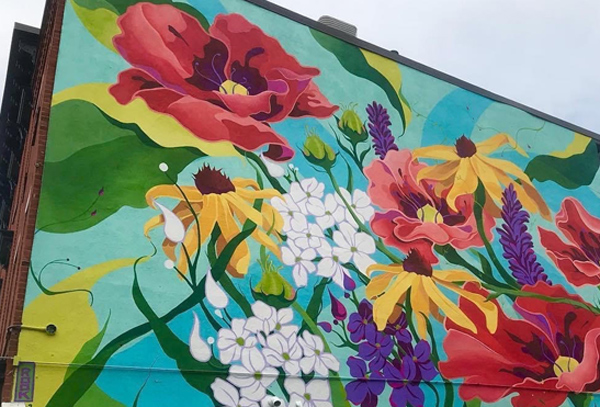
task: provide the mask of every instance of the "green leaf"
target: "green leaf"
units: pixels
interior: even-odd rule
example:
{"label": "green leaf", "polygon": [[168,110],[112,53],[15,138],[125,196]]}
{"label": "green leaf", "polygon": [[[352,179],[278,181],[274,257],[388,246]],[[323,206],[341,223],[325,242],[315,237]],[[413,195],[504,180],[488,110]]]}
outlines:
{"label": "green leaf", "polygon": [[73,360],[71,364],[68,368],[65,374],[65,380],[76,370],[79,365],[82,365],[87,363],[91,360],[98,349],[102,340],[104,336],[110,320],[110,314],[101,331],[95,336],[89,340],[84,344],[79,352]]}
{"label": "green leaf", "polygon": [[391,104],[398,112],[402,120],[402,135],[410,121],[411,115],[410,107],[401,93],[401,85],[402,83],[399,64],[393,61],[350,44],[346,42],[326,34],[311,29],[312,35],[321,46],[333,54],[347,71],[354,75],[368,80],[374,83],[384,90]]}
{"label": "green leaf", "polygon": [[[590,185],[594,179],[600,167],[600,147],[598,143],[591,139],[586,139],[587,145],[582,152],[565,157],[564,154],[546,155],[539,155],[532,159],[526,167],[525,172],[532,180],[536,180],[540,182],[552,181],[566,189],[575,189],[582,186]],[[577,134],[576,137],[584,137]]]}
{"label": "green leaf", "polygon": [[72,100],[55,105],[52,110],[48,141],[49,160],[58,159],[45,164],[40,206],[37,221],[37,228],[56,233],[68,233],[87,229],[107,218],[124,206],[143,208],[147,206],[145,196],[148,189],[156,185],[170,182],[158,168],[160,162],[166,162],[174,173],[178,173],[195,159],[202,156],[197,150],[189,148],[162,148],[146,137],[136,125],[119,123],[104,114],[92,104],[82,101]]}
{"label": "green leaf", "polygon": [[126,407],[125,405],[115,400],[109,396],[99,387],[94,383],[77,402],[72,407],[95,407],[99,406],[106,407]]}
{"label": "green leaf", "polygon": [[482,403],[481,399],[475,398],[474,399],[464,402],[464,406],[467,407],[480,407]]}

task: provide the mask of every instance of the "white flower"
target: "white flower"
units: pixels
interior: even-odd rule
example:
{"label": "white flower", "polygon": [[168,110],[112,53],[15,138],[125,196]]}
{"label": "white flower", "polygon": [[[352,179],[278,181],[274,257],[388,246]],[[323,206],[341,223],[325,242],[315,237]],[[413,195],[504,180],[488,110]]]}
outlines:
{"label": "white flower", "polygon": [[311,334],[307,331],[304,331],[302,337],[298,339],[304,353],[304,357],[300,362],[301,369],[304,374],[308,374],[314,371],[316,373],[322,376],[326,376],[329,374],[329,370],[338,371],[340,367],[339,362],[331,353],[324,353],[324,344],[321,338]]}
{"label": "white flower", "polygon": [[282,165],[278,164],[274,161],[267,157],[262,153],[260,155],[261,162],[262,161],[267,169],[269,174],[274,177],[276,178],[280,178],[284,176],[285,174],[285,169]]}
{"label": "white flower", "polygon": [[346,215],[347,211],[345,205],[339,203],[334,194],[326,194],[324,202],[325,211],[322,216],[317,216],[316,219],[317,224],[324,230],[334,226],[334,225],[343,221],[348,216]]}
{"label": "white flower", "polygon": [[272,367],[268,367],[265,358],[258,349],[254,348],[246,352],[242,356],[242,365],[234,365],[230,367],[229,372],[228,381],[239,388],[241,396],[253,401],[259,401],[266,396],[266,388],[272,384],[277,378],[279,374],[278,370]]}
{"label": "white flower", "polygon": [[283,263],[289,266],[294,266],[292,271],[294,280],[298,287],[303,287],[307,285],[308,281],[308,274],[315,272],[316,268],[315,264],[311,261],[317,256],[316,250],[311,248],[303,249],[296,246],[292,241],[288,241],[286,246],[283,246],[281,250]]}
{"label": "white flower", "polygon": [[169,240],[174,243],[179,243],[183,242],[185,235],[185,228],[181,220],[171,210],[157,202],[158,201],[153,201],[154,206],[156,206],[162,213],[164,220],[164,229],[165,237]]}
{"label": "white flower", "polygon": [[289,194],[294,202],[299,206],[303,214],[308,215],[322,216],[325,212],[325,208],[323,202],[319,199],[323,197],[324,189],[324,184],[317,181],[316,178],[308,178],[310,179],[305,179],[300,182],[295,182],[291,184]]}
{"label": "white flower", "polygon": [[227,364],[242,358],[245,353],[254,348],[256,344],[256,339],[252,333],[245,329],[246,320],[241,319],[233,319],[231,322],[231,329],[222,328],[218,333],[217,346],[219,350],[219,357],[222,363]]}
{"label": "white flower", "polygon": [[318,254],[322,258],[317,265],[317,275],[327,278],[332,278],[335,283],[344,290],[344,276],[347,274],[338,255],[335,254],[332,247],[326,242],[324,242],[317,250]]}
{"label": "white flower", "polygon": [[299,405],[303,407],[332,407],[330,391],[330,387],[328,381],[324,379],[314,379],[307,383],[306,384],[302,378],[286,378],[284,382],[284,386],[290,396],[289,406],[294,406]]}
{"label": "white flower", "polygon": [[289,239],[293,241],[295,245],[302,249],[312,248],[316,248],[320,247],[325,237],[321,228],[318,224],[310,223],[305,220],[305,222],[301,230],[293,231],[289,231],[287,235]]}
{"label": "white flower", "polygon": [[276,367],[282,367],[288,375],[297,375],[300,371],[300,364],[299,362],[303,355],[302,349],[298,343],[296,335],[293,335],[287,338],[280,334],[272,334],[267,338],[266,343],[263,349],[263,354],[270,365]]}
{"label": "white flower", "polygon": [[212,275],[212,271],[209,269],[206,274],[205,289],[205,294],[206,298],[211,305],[218,309],[223,309],[227,307],[229,300],[228,296],[221,287],[217,284]]}
{"label": "white flower", "polygon": [[208,362],[212,356],[212,352],[209,346],[202,338],[200,334],[200,323],[197,314],[193,312],[194,321],[191,333],[190,332],[189,346],[192,357],[198,361],[203,362]]}
{"label": "white flower", "polygon": [[291,230],[300,230],[306,222],[306,216],[301,211],[299,207],[292,199],[289,194],[284,194],[282,200],[279,196],[271,199],[271,204],[281,215],[284,221],[283,231],[288,232]]}
{"label": "white flower", "polygon": [[241,397],[237,388],[223,379],[217,378],[211,385],[214,397],[223,407],[256,407],[259,405],[254,401],[252,401],[244,397]]}
{"label": "white flower", "polygon": [[366,233],[356,231],[356,228],[345,222],[339,225],[339,230],[333,232],[333,239],[337,246],[333,248],[333,254],[337,256],[342,263],[346,263],[351,261],[364,273],[368,267],[375,262],[368,256],[374,253],[376,249],[374,239]]}
{"label": "white flower", "polygon": [[245,329],[257,334],[262,331],[267,335],[274,333],[280,333],[286,338],[296,334],[300,328],[296,325],[290,324],[293,318],[293,310],[286,308],[279,310],[270,306],[261,301],[257,301],[251,306],[254,316],[249,318],[246,323]]}
{"label": "white flower", "polygon": [[[340,190],[341,194],[353,211],[356,214],[360,221],[364,223],[370,220],[375,211],[371,203],[369,196],[363,191],[358,189],[353,191],[352,196],[346,189],[342,188]],[[344,203],[341,196],[336,194],[335,198],[339,205],[343,206],[344,210],[344,220],[348,222],[356,228],[358,226],[355,220],[350,213],[350,212]],[[342,221],[339,219],[338,223]]]}

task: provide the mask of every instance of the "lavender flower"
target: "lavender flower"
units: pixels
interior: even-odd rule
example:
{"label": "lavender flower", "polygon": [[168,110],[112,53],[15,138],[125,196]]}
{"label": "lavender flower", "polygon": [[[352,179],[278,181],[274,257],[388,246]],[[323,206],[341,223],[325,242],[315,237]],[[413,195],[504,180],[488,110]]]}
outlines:
{"label": "lavender flower", "polygon": [[536,254],[533,249],[532,237],[527,228],[527,224],[529,220],[529,214],[523,208],[517,197],[516,192],[512,184],[504,190],[502,201],[503,203],[501,215],[505,223],[497,230],[500,235],[500,242],[504,250],[503,257],[509,261],[509,268],[519,284],[524,285],[533,285],[539,281],[543,281],[550,282],[543,268],[537,260]]}
{"label": "lavender flower", "polygon": [[394,344],[390,337],[383,333],[371,329],[367,334],[364,342],[361,343],[358,348],[358,356],[363,359],[370,360],[369,367],[372,371],[381,370],[384,366],[386,362],[386,358],[391,354]]}
{"label": "lavender flower", "polygon": [[411,406],[423,406],[424,402],[424,394],[418,385],[420,384],[417,378],[417,369],[412,359],[408,356],[404,356],[401,361],[396,359],[391,363],[387,361],[384,371],[384,376],[392,389],[389,401],[393,407],[406,407],[409,402]]}
{"label": "lavender flower", "polygon": [[362,300],[358,308],[358,312],[351,314],[347,328],[350,333],[350,338],[355,344],[362,340],[373,331],[375,331],[375,326],[373,322],[372,305],[366,300]]}
{"label": "lavender flower", "polygon": [[369,132],[373,139],[373,144],[375,149],[375,153],[382,159],[384,159],[388,151],[398,149],[393,136],[389,128],[391,124],[389,115],[386,109],[375,101],[372,104],[367,106],[366,110],[368,115],[369,126]]}

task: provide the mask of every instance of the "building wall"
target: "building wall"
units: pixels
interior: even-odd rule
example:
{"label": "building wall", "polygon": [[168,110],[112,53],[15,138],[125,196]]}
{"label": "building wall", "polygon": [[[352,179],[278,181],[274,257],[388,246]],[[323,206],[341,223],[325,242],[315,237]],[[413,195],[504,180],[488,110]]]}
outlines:
{"label": "building wall", "polygon": [[[37,209],[35,229],[23,219],[24,243],[33,236],[33,251],[15,249],[22,276],[29,272],[11,392],[3,394],[40,406],[141,406],[188,405],[257,406],[270,396],[281,397],[285,404],[316,407],[362,405],[422,406],[485,405],[543,406],[589,405],[600,386],[599,365],[600,210],[598,204],[598,143],[587,135],[450,80],[433,76],[411,63],[400,64],[243,0],[146,3],[110,0],[99,2],[73,0],[57,7],[54,30],[61,30],[56,77],[49,59],[46,79],[54,78],[47,146],[43,136],[35,153],[44,160],[39,206],[32,204],[29,221]],[[51,40],[48,56],[57,50]]]}

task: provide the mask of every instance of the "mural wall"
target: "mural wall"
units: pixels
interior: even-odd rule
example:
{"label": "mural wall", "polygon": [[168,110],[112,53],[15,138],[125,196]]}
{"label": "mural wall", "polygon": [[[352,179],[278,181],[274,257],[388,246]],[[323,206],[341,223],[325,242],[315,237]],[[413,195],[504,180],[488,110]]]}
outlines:
{"label": "mural wall", "polygon": [[241,0],[137,1],[131,0],[69,0],[65,12],[42,189],[23,323],[30,326],[57,325],[57,334],[22,330],[18,358],[22,362],[14,397],[40,407],[258,406],[271,394],[301,407],[445,406],[589,406],[600,387],[600,187],[598,146],[594,140],[368,52]]}

